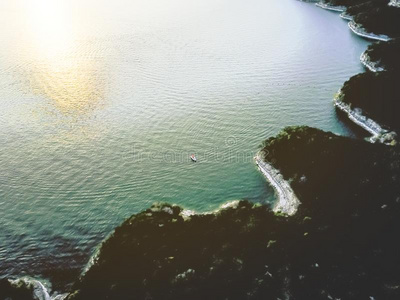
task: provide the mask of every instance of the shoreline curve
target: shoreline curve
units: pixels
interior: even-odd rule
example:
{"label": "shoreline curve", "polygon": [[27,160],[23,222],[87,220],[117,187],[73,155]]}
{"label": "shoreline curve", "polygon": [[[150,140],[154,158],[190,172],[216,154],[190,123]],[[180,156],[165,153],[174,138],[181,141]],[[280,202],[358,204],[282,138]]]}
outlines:
{"label": "shoreline curve", "polygon": [[352,109],[350,105],[346,103],[341,100],[341,89],[338,93],[334,100],[334,106],[346,114],[351,121],[361,127],[372,135],[369,139],[370,142],[374,143],[378,141],[384,144],[389,145],[395,140],[396,132],[390,132],[382,127],[379,123],[369,118],[362,114],[362,110],[359,108]]}
{"label": "shoreline curve", "polygon": [[392,39],[385,35],[379,35],[371,33],[366,32],[362,27],[358,26],[357,25],[354,21],[350,21],[348,24],[348,26],[351,30],[351,31],[357,35],[367,39],[383,41],[386,42],[391,40]]}
{"label": "shoreline curve", "polygon": [[259,152],[254,158],[259,170],[263,173],[267,180],[272,186],[276,192],[278,197],[278,201],[274,205],[272,210],[276,213],[282,213],[286,214],[290,216],[294,215],[297,211],[298,207],[301,203],[290,186],[289,182],[286,181],[277,169],[275,169],[270,163],[265,162],[261,157]]}

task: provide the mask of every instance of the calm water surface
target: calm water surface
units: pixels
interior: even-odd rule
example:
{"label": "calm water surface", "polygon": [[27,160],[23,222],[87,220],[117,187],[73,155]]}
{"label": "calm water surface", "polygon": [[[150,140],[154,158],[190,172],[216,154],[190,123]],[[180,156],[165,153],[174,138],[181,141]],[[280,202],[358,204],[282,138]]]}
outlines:
{"label": "calm water surface", "polygon": [[[0,228],[0,276],[30,275],[58,282],[68,282],[85,264],[98,243],[121,221],[157,201],[167,201],[198,211],[211,211],[227,201],[245,198],[263,203],[274,202],[274,193],[253,165],[252,158],[262,141],[288,125],[308,125],[346,135],[353,135],[337,118],[332,105],[332,97],[346,79],[363,69],[358,59],[369,43],[351,34],[346,24],[337,14],[319,9],[313,5],[291,0],[115,0],[23,1],[0,2]],[[189,161],[190,153],[196,153],[199,163]]]}

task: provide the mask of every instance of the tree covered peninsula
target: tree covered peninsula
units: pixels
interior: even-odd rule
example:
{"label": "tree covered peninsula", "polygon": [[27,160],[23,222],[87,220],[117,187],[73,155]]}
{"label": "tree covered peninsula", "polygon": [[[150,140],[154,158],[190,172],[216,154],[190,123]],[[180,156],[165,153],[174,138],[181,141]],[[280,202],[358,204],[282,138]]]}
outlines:
{"label": "tree covered peninsula", "polygon": [[291,184],[301,201],[297,214],[291,217],[274,214],[268,207],[243,201],[214,213],[186,216],[182,208],[167,204],[158,204],[126,220],[101,246],[92,266],[76,283],[68,299],[273,299],[290,297],[296,299],[325,299],[329,298],[360,299],[371,297],[375,299],[393,299],[400,296],[400,272],[398,268],[400,245],[399,235],[400,227],[400,151],[396,148],[338,136],[308,127],[289,127],[263,144],[264,159],[277,167]]}

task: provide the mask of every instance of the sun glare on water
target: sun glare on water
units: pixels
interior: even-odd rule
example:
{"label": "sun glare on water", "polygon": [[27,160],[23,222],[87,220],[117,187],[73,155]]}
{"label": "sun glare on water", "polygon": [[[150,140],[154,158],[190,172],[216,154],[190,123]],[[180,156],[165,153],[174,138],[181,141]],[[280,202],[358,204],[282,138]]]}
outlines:
{"label": "sun glare on water", "polygon": [[57,0],[38,0],[34,1],[26,1],[25,9],[26,17],[26,41],[27,45],[25,56],[28,61],[26,72],[30,87],[32,92],[50,99],[57,112],[70,117],[79,117],[97,107],[102,98],[103,88],[99,74],[99,62],[92,54],[91,43],[81,36],[79,18],[74,13],[69,1]]}

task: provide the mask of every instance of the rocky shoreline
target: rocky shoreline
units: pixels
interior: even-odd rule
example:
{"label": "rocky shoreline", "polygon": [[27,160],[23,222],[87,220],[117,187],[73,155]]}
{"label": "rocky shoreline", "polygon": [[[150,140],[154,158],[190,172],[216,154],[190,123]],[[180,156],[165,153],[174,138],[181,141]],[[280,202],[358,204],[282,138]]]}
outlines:
{"label": "rocky shoreline", "polygon": [[290,216],[294,215],[297,211],[300,204],[299,200],[290,186],[289,182],[286,181],[277,169],[263,159],[261,153],[258,153],[255,158],[255,161],[259,169],[264,175],[268,181],[275,190],[277,194],[278,198],[276,202],[273,207],[273,211],[277,213],[281,213],[286,214]]}
{"label": "rocky shoreline", "polygon": [[68,297],[68,293],[61,294],[55,293],[52,295],[49,294],[49,290],[43,283],[38,280],[27,277],[23,277],[18,279],[13,280],[3,279],[0,280],[0,300],[7,300],[9,299],[14,300],[64,300]]}
{"label": "rocky shoreline", "polygon": [[368,55],[366,52],[366,51],[361,54],[360,59],[361,63],[369,70],[372,72],[379,72],[384,71],[384,68],[380,67],[378,62],[371,61],[370,57]]}
{"label": "rocky shoreline", "polygon": [[365,53],[370,63],[378,67],[381,67],[382,70],[393,71],[400,70],[400,38],[394,39],[388,42],[381,42],[375,43],[369,46]]}
{"label": "rocky shoreline", "polygon": [[346,8],[343,6],[335,6],[327,4],[322,2],[319,2],[315,4],[317,6],[323,9],[329,10],[337,12],[344,12]]}
{"label": "rocky shoreline", "polygon": [[[293,189],[302,201],[297,213],[289,217],[271,212],[267,206],[241,201],[209,214],[194,214],[184,218],[182,208],[164,203],[155,204],[150,208],[129,218],[103,243],[93,265],[76,283],[67,300],[144,299],[283,299],[289,295],[294,299],[320,299],[322,294],[325,298],[358,299],[378,298],[386,299],[400,295],[400,289],[386,289],[388,275],[398,272],[397,267],[393,262],[400,245],[392,245],[400,220],[396,217],[400,207],[394,195],[399,178],[395,177],[397,171],[390,168],[393,163],[399,163],[398,156],[390,154],[394,148],[338,136],[309,127],[289,127],[265,142],[263,151],[272,168],[279,169],[285,181],[290,179],[293,184]],[[380,235],[380,229],[397,228],[388,235]],[[376,277],[373,272],[377,265],[383,265],[379,270],[383,277]],[[376,157],[388,158],[376,164]],[[390,197],[375,198],[389,192]],[[358,174],[363,174],[371,181],[367,181]],[[364,276],[356,276],[362,271]],[[396,178],[392,182],[387,178]]]}
{"label": "rocky shoreline", "polygon": [[398,0],[390,0],[389,4],[388,5],[393,7],[400,8],[400,1]]}
{"label": "rocky shoreline", "polygon": [[[400,276],[397,265],[400,246],[397,242],[400,210],[399,151],[397,146],[393,147],[340,137],[308,127],[292,127],[267,140],[263,149],[255,158],[256,164],[276,192],[278,198],[271,212],[267,206],[241,201],[230,203],[211,213],[197,214],[174,205],[158,204],[129,218],[105,240],[85,273],[77,279],[69,293],[50,295],[45,286],[36,280],[0,280],[0,299],[25,300],[53,300],[152,299],[267,299],[289,298],[302,299],[400,299]],[[395,135],[359,110],[342,101],[340,91],[334,100],[334,106],[347,115],[350,120],[372,134],[370,141],[391,145],[395,144]],[[368,33],[353,21],[348,26],[355,34],[370,39],[388,41],[390,37]],[[364,52],[359,59],[368,70],[375,73],[385,71]],[[318,7],[342,13],[341,18],[352,21],[353,17],[346,15],[345,8],[317,2]],[[398,5],[398,1],[392,0],[389,5]]]}
{"label": "rocky shoreline", "polygon": [[[301,202],[296,213],[290,217],[271,211],[268,206],[242,201],[222,206],[220,210],[205,214],[187,214],[181,207],[164,203],[158,203],[143,211],[133,215],[116,228],[102,244],[87,271],[74,284],[67,295],[54,295],[52,300],[111,300],[144,299],[162,300],[245,299],[253,300],[262,299],[300,299],[395,299],[400,296],[400,289],[390,287],[399,285],[400,273],[395,262],[400,251],[400,244],[395,242],[400,226],[400,174],[398,166],[400,162],[397,148],[339,136],[313,128],[303,127],[287,127],[276,136],[266,140],[261,151],[271,168],[278,170],[284,181],[289,182]],[[50,300],[47,296],[42,299],[25,294],[26,298],[10,298],[14,300]],[[28,291],[21,286],[15,293]]]}
{"label": "rocky shoreline", "polygon": [[341,18],[348,21],[353,21],[353,17],[349,15],[346,14],[346,12],[342,12],[340,15]]}
{"label": "rocky shoreline", "polygon": [[358,24],[353,21],[350,21],[348,24],[349,28],[353,31],[352,32],[361,37],[373,40],[384,41],[386,42],[391,40],[392,39],[385,35],[379,35],[367,32],[366,31],[362,26]]}
{"label": "rocky shoreline", "polygon": [[383,144],[390,145],[394,143],[396,139],[396,135],[394,132],[390,132],[382,127],[380,124],[364,115],[363,114],[361,109],[357,108],[352,109],[350,105],[345,103],[341,99],[341,91],[339,91],[337,95],[334,99],[334,106],[346,114],[350,120],[364,129],[372,135],[368,140],[374,143],[378,141]]}

